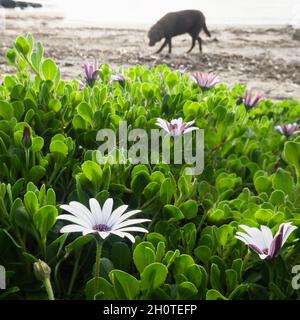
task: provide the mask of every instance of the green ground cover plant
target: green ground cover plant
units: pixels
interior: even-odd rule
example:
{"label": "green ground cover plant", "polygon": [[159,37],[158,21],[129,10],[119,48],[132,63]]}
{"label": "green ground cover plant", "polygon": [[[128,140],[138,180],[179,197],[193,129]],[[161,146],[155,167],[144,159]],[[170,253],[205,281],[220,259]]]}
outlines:
{"label": "green ground cover plant", "polygon": [[[17,37],[14,47],[6,52],[7,62],[16,68],[15,74],[3,75],[0,87],[0,264],[6,268],[7,290],[0,290],[0,299],[295,299],[300,298],[300,292],[292,288],[292,267],[300,263],[299,227],[300,223],[300,135],[297,131],[300,117],[300,102],[291,100],[276,102],[258,96],[256,101],[251,100],[252,95],[243,84],[230,87],[222,83],[205,86],[182,70],[171,70],[165,65],[149,68],[139,65],[115,72],[109,65],[86,66],[86,79],[65,81],[61,78],[60,69],[51,58],[45,58],[43,46],[29,35]],[[200,175],[190,176],[183,173],[186,165],[164,164],[98,164],[96,133],[104,127],[118,131],[119,124],[125,120],[130,128],[154,129],[158,118],[170,121],[181,117],[186,122],[195,121],[193,125],[205,131],[205,169]],[[75,201],[89,208],[90,199],[96,199],[103,209],[111,200],[114,209],[127,204],[129,210],[137,210],[138,223],[145,231],[136,232],[129,230],[134,239],[116,234],[104,234],[105,240],[96,233],[60,232],[67,222],[57,218],[65,212],[62,206]],[[258,248],[244,243],[241,226],[256,227],[267,226],[273,233],[280,232],[273,247]],[[294,226],[290,236],[282,241],[289,226]],[[96,226],[102,232],[109,232],[100,223]]]}

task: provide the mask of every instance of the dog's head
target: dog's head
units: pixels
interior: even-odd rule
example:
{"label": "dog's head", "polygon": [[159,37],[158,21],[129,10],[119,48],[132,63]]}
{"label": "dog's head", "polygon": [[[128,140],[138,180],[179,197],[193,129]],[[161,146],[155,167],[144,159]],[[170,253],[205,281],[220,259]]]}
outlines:
{"label": "dog's head", "polygon": [[152,26],[148,33],[149,41],[149,46],[153,46],[163,38],[164,38],[164,32],[162,26],[159,24],[157,23],[153,26]]}

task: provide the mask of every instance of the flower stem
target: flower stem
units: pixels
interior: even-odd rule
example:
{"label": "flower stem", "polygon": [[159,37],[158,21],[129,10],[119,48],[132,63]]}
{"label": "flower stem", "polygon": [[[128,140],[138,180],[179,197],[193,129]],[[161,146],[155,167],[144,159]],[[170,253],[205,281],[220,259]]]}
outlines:
{"label": "flower stem", "polygon": [[52,287],[50,280],[50,278],[46,278],[44,281],[44,284],[48,297],[49,300],[55,300]]}
{"label": "flower stem", "polygon": [[42,251],[44,256],[45,262],[47,259],[47,241],[46,237],[42,239],[41,242]]}
{"label": "flower stem", "polygon": [[57,295],[60,295],[62,290],[61,289],[61,285],[59,279],[59,269],[61,264],[65,259],[65,257],[62,257],[57,263],[55,267],[54,275],[54,279],[56,288]]}
{"label": "flower stem", "polygon": [[208,212],[210,211],[203,209],[205,210],[203,214],[200,222],[197,228],[197,232],[199,232],[201,230],[202,226],[205,222],[208,215]]}
{"label": "flower stem", "polygon": [[72,292],[75,280],[77,276],[78,272],[79,263],[81,255],[81,253],[82,251],[80,250],[76,257],[75,263],[72,274],[68,290],[67,294],[69,295],[67,296],[70,296]]}
{"label": "flower stem", "polygon": [[29,166],[30,154],[30,150],[26,148],[25,151],[25,167],[27,171],[29,170]]}
{"label": "flower stem", "polygon": [[96,253],[95,270],[95,286],[94,293],[96,294],[98,291],[99,282],[100,270],[100,261],[101,257],[102,241],[100,239],[96,239]]}
{"label": "flower stem", "polygon": [[49,180],[48,183],[49,187],[52,183],[52,182],[56,176],[57,172],[59,168],[57,165],[57,163],[55,162],[53,170]]}
{"label": "flower stem", "polygon": [[249,249],[243,260],[243,269],[246,270],[246,266],[248,262],[248,261],[252,254],[250,250]]}

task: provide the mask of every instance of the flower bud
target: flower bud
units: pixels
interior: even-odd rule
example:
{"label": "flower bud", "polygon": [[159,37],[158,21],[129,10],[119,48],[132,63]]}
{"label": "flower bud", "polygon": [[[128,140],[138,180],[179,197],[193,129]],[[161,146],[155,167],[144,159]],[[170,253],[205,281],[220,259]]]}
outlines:
{"label": "flower bud", "polygon": [[30,148],[32,144],[32,140],[30,130],[29,128],[25,126],[23,132],[22,143],[24,147],[24,148],[28,149]]}
{"label": "flower bud", "polygon": [[35,261],[33,268],[34,268],[34,273],[37,279],[43,282],[47,279],[50,279],[51,269],[45,262],[39,259],[36,263]]}
{"label": "flower bud", "polygon": [[239,96],[236,101],[236,104],[239,105],[243,103],[243,97],[241,96]]}

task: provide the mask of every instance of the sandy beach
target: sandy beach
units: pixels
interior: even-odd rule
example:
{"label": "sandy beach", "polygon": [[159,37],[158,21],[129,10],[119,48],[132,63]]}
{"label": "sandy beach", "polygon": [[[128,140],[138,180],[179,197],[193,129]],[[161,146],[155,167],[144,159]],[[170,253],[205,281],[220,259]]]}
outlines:
{"label": "sandy beach", "polygon": [[83,62],[92,61],[96,58],[99,63],[107,63],[117,70],[122,67],[138,64],[152,66],[163,63],[168,65],[172,68],[177,68],[181,65],[188,66],[190,72],[195,70],[212,71],[218,74],[220,82],[232,85],[238,81],[261,90],[269,97],[278,100],[289,98],[300,99],[300,40],[295,37],[295,29],[291,27],[236,27],[207,25],[213,37],[208,38],[202,33],[203,45],[203,51],[201,55],[197,47],[189,54],[184,53],[189,49],[191,40],[187,34],[173,39],[173,52],[169,55],[166,50],[159,54],[153,54],[158,47],[152,48],[148,47],[147,28],[103,27],[89,25],[67,24],[62,17],[56,15],[38,14],[33,12],[6,10],[5,15],[5,28],[1,30],[0,41],[0,70],[2,74],[11,70],[4,57],[6,50],[12,46],[14,40],[18,35],[30,32],[44,44],[46,55],[51,57],[60,65],[63,79],[70,79],[81,74]]}

